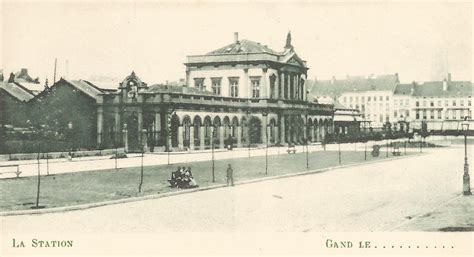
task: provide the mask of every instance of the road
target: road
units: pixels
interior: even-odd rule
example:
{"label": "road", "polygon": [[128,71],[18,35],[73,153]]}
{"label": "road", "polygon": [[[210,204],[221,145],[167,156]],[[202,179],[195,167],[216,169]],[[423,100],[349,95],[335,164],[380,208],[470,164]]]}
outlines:
{"label": "road", "polygon": [[28,216],[14,216],[2,217],[2,229],[11,233],[25,231],[32,227],[38,232],[64,233],[79,231],[86,233],[104,233],[183,232],[301,232],[390,231],[399,229],[408,230],[407,226],[419,216],[431,211],[454,199],[460,194],[462,179],[463,147],[449,147],[418,156],[366,165],[339,169],[317,174],[281,179],[193,193],[158,199],[102,207],[79,211]]}

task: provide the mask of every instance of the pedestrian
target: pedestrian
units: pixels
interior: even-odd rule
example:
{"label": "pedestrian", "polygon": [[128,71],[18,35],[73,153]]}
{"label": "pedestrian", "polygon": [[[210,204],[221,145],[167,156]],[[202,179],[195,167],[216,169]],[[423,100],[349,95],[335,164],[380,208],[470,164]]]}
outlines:
{"label": "pedestrian", "polygon": [[230,163],[229,165],[228,163],[228,167],[226,173],[227,182],[227,186],[229,186],[229,183],[231,186],[235,186],[234,185],[233,170]]}

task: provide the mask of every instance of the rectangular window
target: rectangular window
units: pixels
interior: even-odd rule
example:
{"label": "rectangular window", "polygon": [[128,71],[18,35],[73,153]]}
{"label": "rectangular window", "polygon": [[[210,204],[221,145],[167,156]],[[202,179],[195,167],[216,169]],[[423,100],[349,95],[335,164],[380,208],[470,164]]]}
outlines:
{"label": "rectangular window", "polygon": [[221,95],[221,80],[223,79],[219,78],[211,78],[212,86],[212,90],[213,94],[217,95]]}
{"label": "rectangular window", "polygon": [[377,101],[377,97],[375,96],[373,97],[374,101]]}
{"label": "rectangular window", "polygon": [[441,120],[442,119],[441,115],[442,117],[442,112],[443,111],[439,110],[437,112],[437,119]]}
{"label": "rectangular window", "polygon": [[380,96],[379,99],[379,101],[383,101],[383,96]]}
{"label": "rectangular window", "polygon": [[394,106],[397,106],[398,104],[398,100],[395,99],[394,102]]}
{"label": "rectangular window", "polygon": [[423,100],[423,107],[426,107],[426,102],[427,101]]}
{"label": "rectangular window", "polygon": [[389,101],[389,96],[386,96],[386,101]]}
{"label": "rectangular window", "polygon": [[230,77],[229,79],[229,83],[230,97],[238,97],[239,85],[239,78],[237,77]]}
{"label": "rectangular window", "polygon": [[456,106],[456,100],[453,100],[452,105],[455,106]]}
{"label": "rectangular window", "polygon": [[204,78],[194,78],[194,87],[199,90],[202,91],[206,90],[205,89],[204,82]]}
{"label": "rectangular window", "polygon": [[252,97],[255,98],[260,98],[260,77],[250,77],[252,90]]}
{"label": "rectangular window", "polygon": [[468,100],[468,106],[471,106],[471,100]]}
{"label": "rectangular window", "polygon": [[349,98],[349,101],[351,104],[353,99],[351,95]]}
{"label": "rectangular window", "polygon": [[416,107],[419,107],[419,101],[416,101]]}
{"label": "rectangular window", "polygon": [[368,102],[371,101],[371,97],[369,95],[367,100]]}
{"label": "rectangular window", "polygon": [[420,119],[420,111],[417,110],[416,113],[416,118],[417,120]]}
{"label": "rectangular window", "polygon": [[434,117],[434,110],[430,110],[430,119],[432,119],[433,121]]}
{"label": "rectangular window", "polygon": [[434,102],[432,101],[430,101],[430,106],[433,107],[434,107]]}
{"label": "rectangular window", "polygon": [[464,100],[460,100],[460,106],[464,106]]}
{"label": "rectangular window", "polygon": [[448,100],[445,100],[445,106],[448,106],[449,105]]}
{"label": "rectangular window", "polygon": [[437,105],[439,108],[441,105],[441,100],[438,100]]}
{"label": "rectangular window", "polygon": [[397,118],[397,113],[398,115],[397,111],[394,111],[394,117]]}
{"label": "rectangular window", "polygon": [[427,119],[427,111],[425,110],[421,111],[423,112],[423,119]]}
{"label": "rectangular window", "polygon": [[448,120],[450,119],[449,115],[449,111],[445,111],[445,119]]}
{"label": "rectangular window", "polygon": [[363,95],[361,98],[361,102],[364,102],[365,101],[365,97]]}
{"label": "rectangular window", "polygon": [[464,110],[460,110],[460,118],[463,119],[464,119]]}
{"label": "rectangular window", "polygon": [[380,115],[379,118],[379,122],[381,122],[382,124],[383,120],[383,115]]}

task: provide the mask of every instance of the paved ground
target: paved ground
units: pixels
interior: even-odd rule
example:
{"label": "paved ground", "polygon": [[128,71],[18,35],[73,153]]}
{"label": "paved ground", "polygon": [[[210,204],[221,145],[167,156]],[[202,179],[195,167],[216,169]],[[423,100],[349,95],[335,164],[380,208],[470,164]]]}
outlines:
{"label": "paved ground", "polygon": [[442,218],[433,218],[428,222],[422,223],[422,216],[431,213],[453,210],[449,204],[455,204],[462,188],[463,147],[452,147],[433,151],[429,154],[403,159],[349,168],[338,169],[323,173],[244,185],[158,199],[96,208],[82,211],[29,216],[17,216],[1,217],[2,229],[11,233],[26,231],[34,227],[36,232],[64,233],[73,232],[96,233],[171,232],[177,231],[198,232],[293,232],[356,231],[435,230],[449,226],[465,227],[474,225],[473,204],[466,204],[456,218],[451,216],[449,224]]}
{"label": "paved ground", "polygon": [[[102,156],[100,157],[92,157],[74,158],[70,161],[66,159],[52,159],[47,162],[45,159],[40,160],[40,170],[41,174],[52,174],[76,172],[92,170],[103,170],[115,168],[115,160],[109,158],[112,156]],[[169,159],[171,163],[182,163],[196,161],[211,160],[211,151],[196,152],[191,152],[171,153]],[[21,176],[36,176],[38,171],[38,165],[36,160],[24,160],[22,161],[8,161],[0,162],[0,166],[16,164],[20,165]],[[249,155],[248,148],[240,148],[232,151],[222,150],[215,151],[215,160],[245,157]],[[167,164],[168,160],[167,154],[163,153],[147,153],[144,158],[144,166]],[[137,158],[140,154],[129,154],[129,158],[117,160],[117,167],[121,168],[132,167],[137,167],[141,165],[141,158]],[[364,151],[364,144],[358,143],[356,144],[341,144],[341,151]],[[287,147],[271,147],[267,150],[269,155],[286,154]],[[16,171],[16,167],[12,167],[6,168],[0,168],[0,179],[15,177],[15,173],[7,173],[1,174],[1,172],[10,171]],[[265,147],[251,149],[250,156],[265,156]],[[323,151],[323,147],[319,144],[307,146],[310,152]],[[369,155],[373,144],[381,144],[386,142],[367,142],[367,149]],[[338,144],[326,145],[326,150],[338,150]],[[298,153],[305,151],[304,146],[295,146]],[[419,151],[419,149],[413,148],[406,151]],[[381,154],[385,154],[385,148],[381,148]]]}

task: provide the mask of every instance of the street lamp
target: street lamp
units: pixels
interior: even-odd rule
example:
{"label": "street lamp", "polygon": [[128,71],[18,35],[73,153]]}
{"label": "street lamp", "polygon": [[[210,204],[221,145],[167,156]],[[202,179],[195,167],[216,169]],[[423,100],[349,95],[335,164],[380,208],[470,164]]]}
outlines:
{"label": "street lamp", "polygon": [[212,159],[212,181],[214,184],[215,180],[215,174],[214,151],[214,142],[215,130],[214,126],[211,126],[211,149]]}
{"label": "street lamp", "polygon": [[265,131],[266,139],[265,158],[265,173],[267,176],[268,172],[268,114],[266,110],[264,110],[262,114],[264,117],[265,115],[266,122],[266,126],[264,127]]}
{"label": "street lamp", "polygon": [[341,138],[342,137],[338,136],[338,141],[337,139],[338,143],[338,156],[339,164],[341,164],[341,147],[340,149]]}
{"label": "street lamp", "polygon": [[247,133],[248,139],[247,137],[248,143],[248,156],[250,159],[250,155],[251,141],[250,143],[251,134],[250,117],[251,112],[249,108],[246,113],[247,115]]}
{"label": "street lamp", "polygon": [[464,165],[463,184],[463,195],[471,195],[470,184],[469,167],[467,155],[467,133],[469,129],[469,123],[467,120],[468,117],[465,117],[465,118],[461,125],[462,125],[462,129],[464,133],[465,156],[464,161]]}

